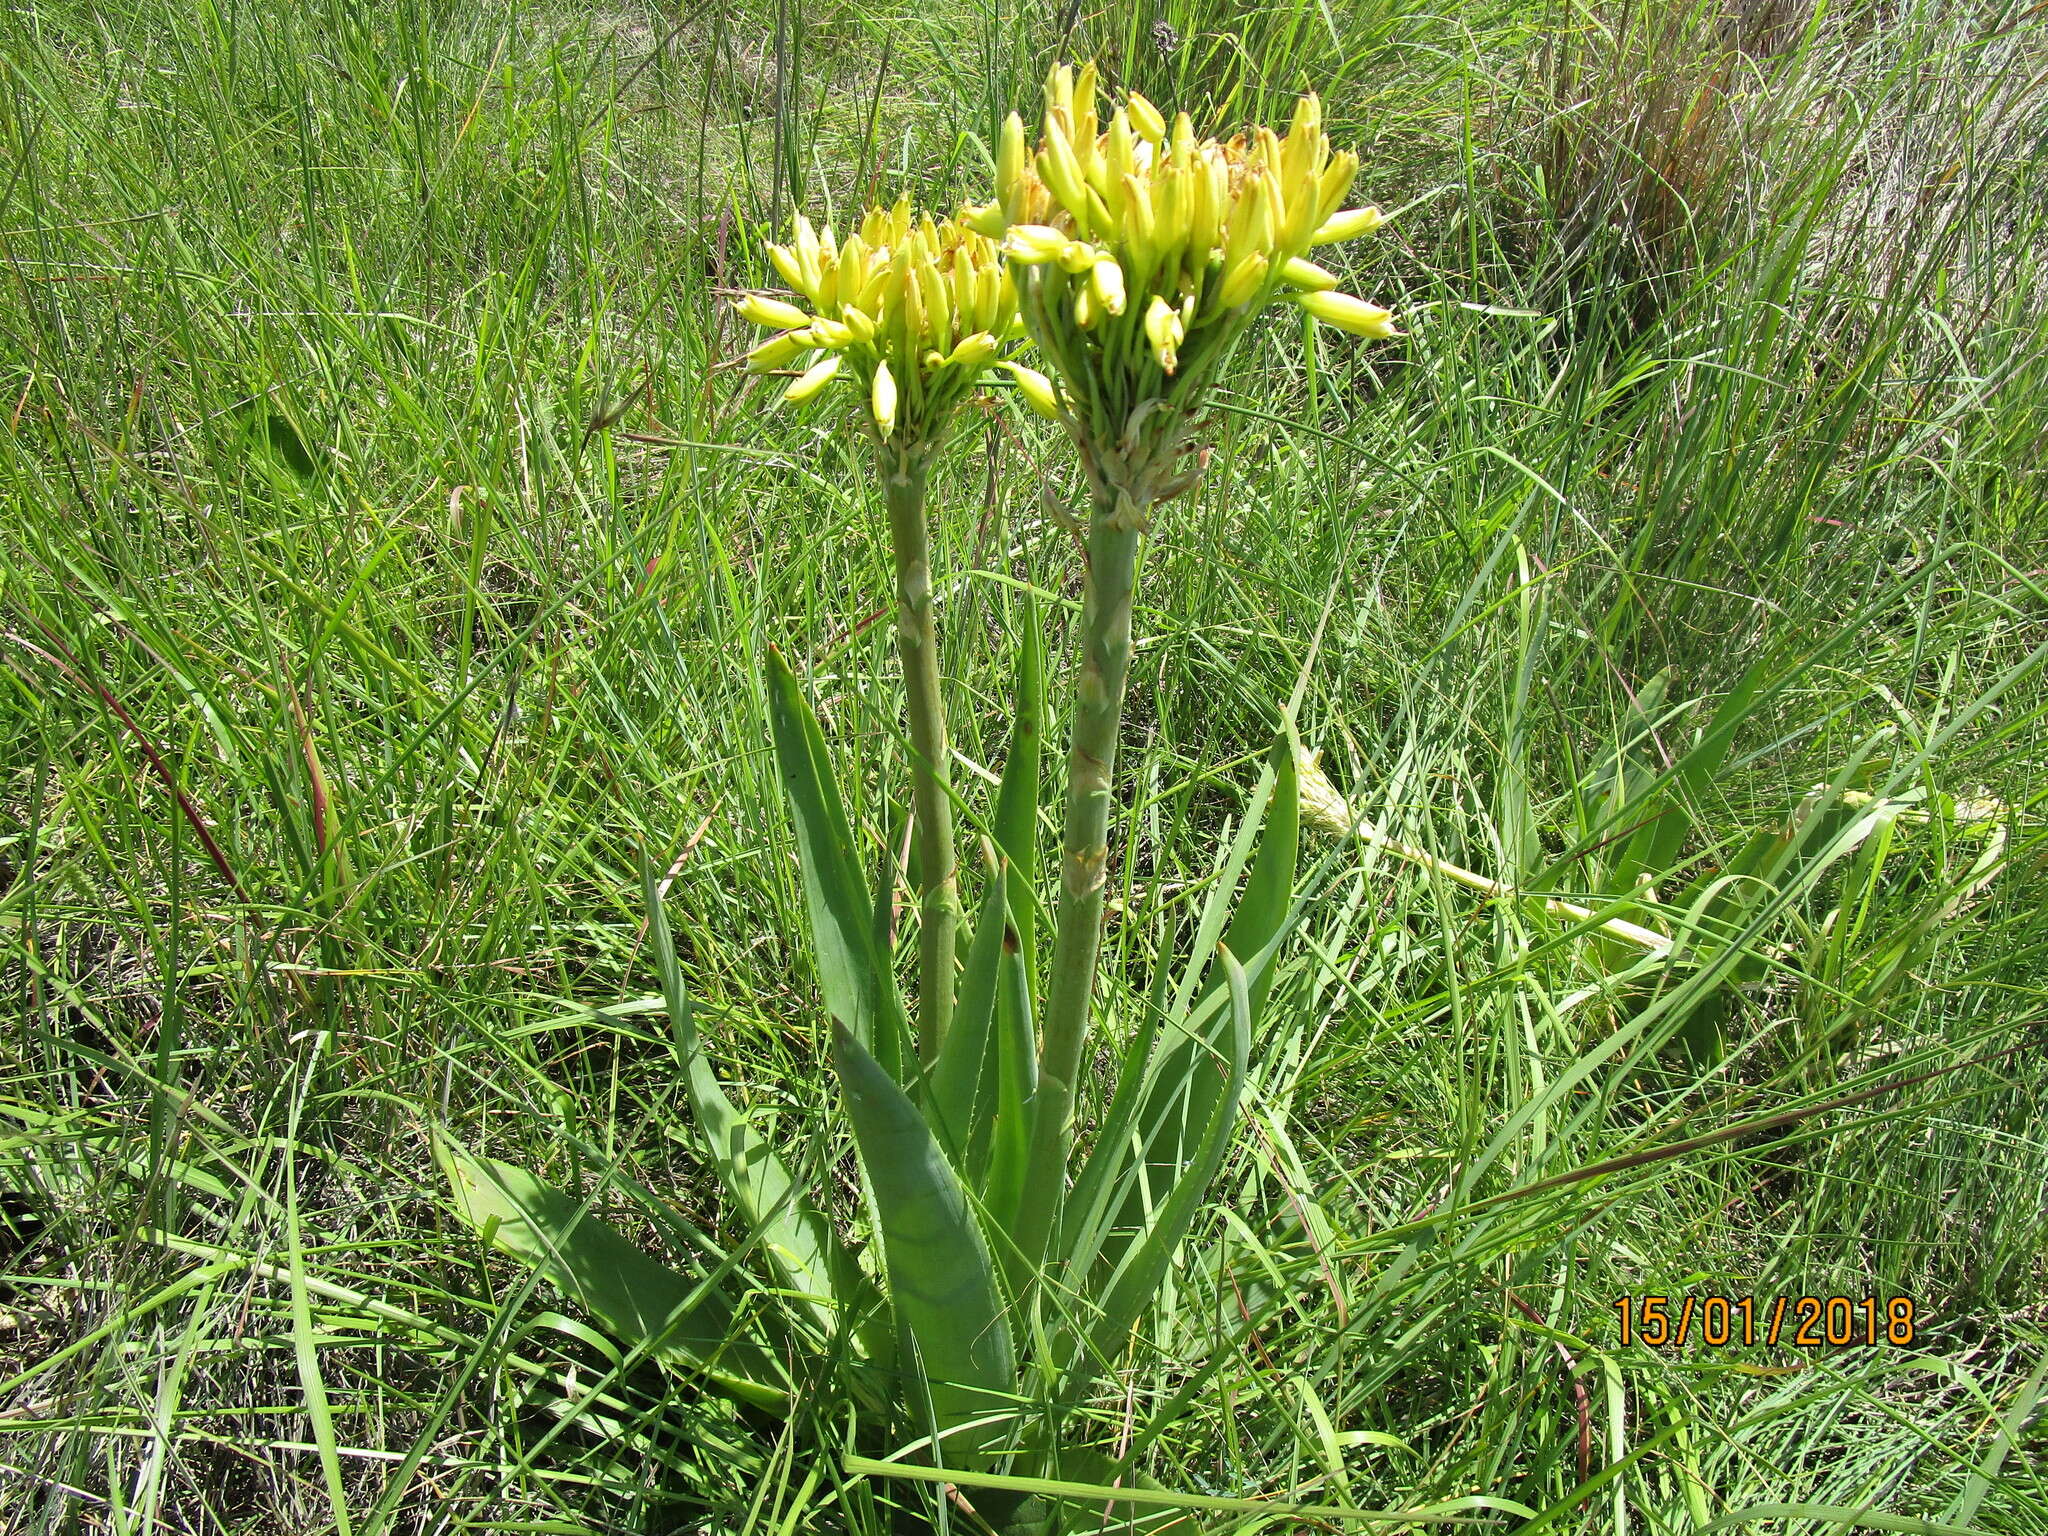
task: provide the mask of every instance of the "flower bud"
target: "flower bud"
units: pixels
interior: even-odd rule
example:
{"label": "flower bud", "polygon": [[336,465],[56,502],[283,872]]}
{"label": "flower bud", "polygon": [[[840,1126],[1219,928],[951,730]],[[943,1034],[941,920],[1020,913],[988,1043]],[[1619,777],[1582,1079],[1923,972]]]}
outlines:
{"label": "flower bud", "polygon": [[1281,268],[1281,279],[1299,290],[1314,292],[1334,289],[1340,280],[1333,274],[1316,264],[1299,257],[1286,261]]}
{"label": "flower bud", "polygon": [[1095,103],[1098,87],[1098,69],[1092,60],[1083,66],[1076,76],[1072,104],[1074,141],[1078,147],[1092,146],[1097,135],[1098,127]]}
{"label": "flower bud", "polygon": [[1045,374],[1013,362],[1001,364],[1013,377],[1020,393],[1030,408],[1037,414],[1047,419],[1058,420],[1060,412],[1057,394],[1051,381]]}
{"label": "flower bud", "polygon": [[760,374],[775,371],[812,347],[811,339],[806,331],[793,331],[777,335],[759,344],[746,354],[746,368],[749,373]]}
{"label": "flower bud", "polygon": [[1010,259],[1026,264],[1038,264],[1054,260],[1064,251],[1070,242],[1066,234],[1049,226],[1040,224],[1012,225],[1004,240],[1003,251]]}
{"label": "flower bud", "polygon": [[782,398],[784,404],[798,404],[810,399],[822,391],[837,374],[841,365],[841,359],[833,355],[814,365],[788,387]]}
{"label": "flower bud", "polygon": [[1023,122],[1017,113],[1011,112],[1005,121],[1000,134],[996,164],[995,186],[998,205],[1006,210],[1010,208],[1012,199],[1019,193],[1021,178],[1029,159]]}
{"label": "flower bud", "polygon": [[926,334],[936,340],[947,335],[951,325],[953,307],[946,283],[941,277],[935,265],[927,259],[916,266],[914,270],[924,310]]}
{"label": "flower bud", "polygon": [[1220,309],[1230,309],[1251,300],[1263,284],[1269,268],[1269,259],[1262,253],[1254,252],[1240,259],[1237,265],[1227,270],[1215,293],[1215,304]]}
{"label": "flower bud", "polygon": [[1297,102],[1285,141],[1286,163],[1298,167],[1305,165],[1303,145],[1310,154],[1322,139],[1320,101],[1314,92],[1302,96]]}
{"label": "flower bud", "polygon": [[1120,109],[1112,116],[1102,157],[1106,174],[1105,180],[1097,186],[1106,196],[1121,201],[1124,182],[1134,168],[1134,139],[1126,109]]}
{"label": "flower bud", "polygon": [[1048,118],[1057,115],[1064,115],[1071,121],[1074,98],[1074,82],[1072,67],[1061,63],[1050,72],[1045,87],[1045,100]]}
{"label": "flower bud", "polygon": [[1171,375],[1177,368],[1177,345],[1186,336],[1182,316],[1162,297],[1154,294],[1144,317],[1144,328],[1155,358],[1164,371]]}
{"label": "flower bud", "polygon": [[1231,214],[1228,167],[1220,156],[1207,158],[1194,168],[1190,186],[1189,242],[1200,256],[1223,240],[1226,220]]}
{"label": "flower bud", "polygon": [[861,343],[872,341],[876,332],[876,323],[866,312],[854,305],[849,304],[841,306],[841,320],[854,342]]}
{"label": "flower bud", "polygon": [[1166,120],[1156,106],[1138,92],[1130,92],[1124,104],[1133,129],[1143,141],[1156,146],[1164,141],[1167,127]]}
{"label": "flower bud", "polygon": [[942,361],[942,365],[956,365],[972,370],[977,369],[998,351],[999,343],[994,336],[986,332],[976,332],[962,338]]}
{"label": "flower bud", "polygon": [[1152,198],[1147,183],[1139,180],[1135,175],[1127,174],[1122,179],[1127,226],[1132,245],[1139,251],[1147,253],[1141,260],[1148,260],[1156,241],[1157,225]]}
{"label": "flower bud", "polygon": [[1059,265],[1071,275],[1080,275],[1090,270],[1097,260],[1099,253],[1087,243],[1079,241],[1069,241],[1062,248],[1058,256]]}
{"label": "flower bud", "polygon": [[1333,155],[1319,174],[1317,202],[1320,218],[1327,219],[1340,210],[1354,180],[1358,167],[1357,157],[1348,151]]}
{"label": "flower bud", "polygon": [[1370,339],[1382,339],[1400,334],[1394,327],[1390,310],[1334,290],[1302,294],[1297,303],[1316,319],[1353,334]]}
{"label": "flower bud", "polygon": [[[818,287],[824,255],[823,243],[809,221],[801,213],[794,217],[792,249],[801,269],[803,281],[791,285],[801,292],[811,293]],[[827,228],[827,243],[831,233]]]}
{"label": "flower bud", "polygon": [[882,437],[886,440],[893,434],[898,411],[898,389],[887,362],[878,363],[873,380],[870,403],[873,417]]}
{"label": "flower bud", "polygon": [[1105,254],[1098,257],[1091,269],[1090,276],[1091,286],[1104,311],[1111,316],[1119,315],[1124,311],[1126,299],[1124,273],[1114,259]]}
{"label": "flower bud", "polygon": [[755,325],[774,330],[789,331],[807,327],[813,318],[792,304],[757,294],[748,294],[734,307],[742,318]]}
{"label": "flower bud", "polygon": [[1039,157],[1039,174],[1056,198],[1077,221],[1087,215],[1086,186],[1082,168],[1071,143],[1057,121],[1049,120],[1046,126],[1044,145]]}
{"label": "flower bud", "polygon": [[788,287],[815,299],[813,291],[815,284],[808,280],[797,254],[788,247],[771,244],[766,249],[771,263]]}
{"label": "flower bud", "polygon": [[993,239],[1000,239],[1008,227],[1008,220],[1003,202],[998,201],[980,205],[967,205],[962,208],[960,215],[961,222],[976,232]]}
{"label": "flower bud", "polygon": [[1384,223],[1384,217],[1375,205],[1339,212],[1323,222],[1314,232],[1310,244],[1317,245],[1339,242],[1372,233]]}

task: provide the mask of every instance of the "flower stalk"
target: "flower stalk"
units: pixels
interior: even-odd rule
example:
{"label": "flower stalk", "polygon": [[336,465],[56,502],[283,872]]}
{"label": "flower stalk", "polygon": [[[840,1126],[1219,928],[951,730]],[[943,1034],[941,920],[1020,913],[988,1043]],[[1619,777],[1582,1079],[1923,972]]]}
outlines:
{"label": "flower stalk", "polygon": [[1048,973],[1029,1167],[1018,1224],[1018,1245],[1034,1264],[1041,1259],[1058,1215],[1070,1145],[1073,1102],[1087,1037],[1100,951],[1108,869],[1108,833],[1113,809],[1115,772],[1132,644],[1132,614],[1142,533],[1149,519],[1149,505],[1121,492],[1095,500],[1088,533],[1080,664],[1068,765],[1068,794],[1064,817],[1054,944]]}
{"label": "flower stalk", "polygon": [[895,576],[898,650],[903,673],[912,762],[912,813],[919,846],[919,956],[916,1025],[919,1058],[928,1068],[936,1058],[953,1014],[955,949],[960,919],[956,844],[952,816],[948,734],[935,618],[926,498],[929,459],[925,453],[907,448],[884,455],[883,489]]}
{"label": "flower stalk", "polygon": [[1117,746],[1122,722],[1140,546],[1156,507],[1194,487],[1207,455],[1194,437],[1199,410],[1227,353],[1267,304],[1288,302],[1324,324],[1370,340],[1397,335],[1390,310],[1337,290],[1338,277],[1308,259],[1309,250],[1372,232],[1383,220],[1376,207],[1344,208],[1358,161],[1330,146],[1315,96],[1303,97],[1284,136],[1262,128],[1223,141],[1197,138],[1186,113],[1168,117],[1135,92],[1103,116],[1092,66],[1051,71],[1038,145],[1029,147],[1021,119],[1011,115],[998,146],[996,198],[962,214],[966,224],[1003,243],[1025,327],[1061,378],[1051,411],[1073,438],[1091,495],[1081,642],[1054,944],[1042,1022],[1039,1101],[1021,1231],[1026,1254],[1036,1259],[1056,1229],[1071,1141],[1074,1092],[1084,1058],[1099,965]]}
{"label": "flower stalk", "polygon": [[917,1055],[927,1069],[938,1058],[953,1015],[960,908],[946,717],[934,599],[926,495],[929,467],[957,407],[992,363],[1028,373],[998,356],[1016,328],[1016,291],[994,242],[957,221],[919,216],[907,200],[872,209],[844,242],[798,215],[790,244],[768,250],[776,270],[811,309],[766,295],[747,295],[736,306],[743,319],[776,333],[748,354],[751,370],[801,369],[782,399],[800,405],[842,380],[858,392],[862,425],[882,485],[896,595],[898,648],[904,679],[912,781],[912,813],[919,852],[919,981],[916,1008]]}

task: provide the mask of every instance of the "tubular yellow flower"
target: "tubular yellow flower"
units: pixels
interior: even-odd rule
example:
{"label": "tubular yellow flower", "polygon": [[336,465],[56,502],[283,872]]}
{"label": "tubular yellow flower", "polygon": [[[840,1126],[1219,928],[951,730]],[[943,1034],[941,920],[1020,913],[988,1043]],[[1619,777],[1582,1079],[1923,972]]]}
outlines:
{"label": "tubular yellow flower", "polygon": [[741,317],[753,324],[775,330],[790,331],[806,327],[811,323],[812,317],[792,304],[757,294],[748,294],[736,307]]}
{"label": "tubular yellow flower", "polygon": [[872,382],[870,403],[873,418],[882,437],[886,440],[893,434],[896,425],[898,406],[898,388],[887,361],[878,363]]}
{"label": "tubular yellow flower", "polygon": [[1011,374],[1028,406],[1037,414],[1049,420],[1057,420],[1060,413],[1057,394],[1051,380],[1044,374],[1020,364],[1009,362],[1001,365]]}
{"label": "tubular yellow flower", "polygon": [[1054,67],[1049,73],[1044,92],[1047,116],[1063,115],[1071,122],[1074,94],[1074,74],[1071,65],[1061,64]]}
{"label": "tubular yellow flower", "polygon": [[1214,291],[1216,308],[1229,309],[1248,302],[1258,291],[1265,279],[1269,266],[1268,258],[1262,253],[1254,252],[1242,259],[1237,267],[1226,272],[1222,281]]}
{"label": "tubular yellow flower", "polygon": [[1074,150],[1057,120],[1050,120],[1047,125],[1044,144],[1038,159],[1039,175],[1076,221],[1078,226],[1084,228],[1087,205],[1085,184],[1081,167]]}
{"label": "tubular yellow flower", "polygon": [[1069,241],[1061,250],[1057,259],[1061,268],[1069,274],[1078,275],[1089,272],[1097,260],[1099,254],[1096,249],[1082,241]]}
{"label": "tubular yellow flower", "polygon": [[1310,241],[1311,245],[1322,245],[1350,239],[1372,233],[1384,223],[1384,217],[1375,205],[1347,210],[1332,215],[1316,228]]}
{"label": "tubular yellow flower", "polygon": [[1349,152],[1342,152],[1332,156],[1317,182],[1317,204],[1319,216],[1326,220],[1340,210],[1358,171],[1357,157]]}
{"label": "tubular yellow flower", "polygon": [[1401,334],[1394,327],[1391,311],[1344,293],[1332,291],[1304,293],[1297,301],[1315,319],[1368,339],[1383,339]]}
{"label": "tubular yellow flower", "polygon": [[771,372],[782,367],[810,348],[812,344],[806,331],[792,331],[779,334],[761,343],[746,354],[746,367],[748,372],[757,374]]}
{"label": "tubular yellow flower", "polygon": [[1148,183],[1138,180],[1135,175],[1127,173],[1122,178],[1125,221],[1134,245],[1142,257],[1149,258],[1155,243],[1156,219],[1152,197]]}
{"label": "tubular yellow flower", "polygon": [[1004,254],[1014,261],[1026,264],[1041,263],[1057,259],[1070,243],[1069,237],[1059,230],[1043,224],[1018,224],[1008,230],[1003,247]]}
{"label": "tubular yellow flower", "polygon": [[1281,279],[1297,289],[1308,291],[1321,291],[1335,288],[1339,281],[1336,276],[1320,266],[1297,256],[1285,262],[1281,269]]}
{"label": "tubular yellow flower", "polygon": [[785,403],[794,404],[805,402],[821,392],[840,370],[842,360],[837,356],[831,356],[814,365],[788,387],[782,398]]}
{"label": "tubular yellow flower", "polygon": [[795,252],[788,247],[770,244],[767,251],[772,265],[791,289],[808,294],[813,284],[809,281]]}
{"label": "tubular yellow flower", "polygon": [[1164,116],[1147,98],[1136,92],[1132,92],[1126,97],[1125,105],[1132,127],[1145,142],[1157,146],[1165,139],[1167,125]]}
{"label": "tubular yellow flower", "polygon": [[1091,286],[1104,311],[1113,316],[1123,314],[1126,298],[1125,276],[1116,261],[1107,255],[1100,255],[1093,263],[1090,274]]}
{"label": "tubular yellow flower", "polygon": [[1000,134],[996,165],[996,203],[1005,210],[1009,209],[1021,191],[1021,181],[1029,159],[1024,126],[1020,116],[1013,111],[1006,119]]}
{"label": "tubular yellow flower", "polygon": [[1284,184],[1290,188],[1305,184],[1313,168],[1314,160],[1321,136],[1321,117],[1319,99],[1311,93],[1302,97],[1297,104],[1283,147],[1280,169]]}
{"label": "tubular yellow flower", "polygon": [[795,255],[807,277],[806,287],[815,286],[820,262],[820,242],[814,228],[805,216],[798,214],[793,218],[793,242]]}
{"label": "tubular yellow flower", "polygon": [[[1185,111],[1167,115],[1140,95],[1098,105],[1094,72],[1059,66],[1048,75],[1038,144],[1027,146],[1020,125],[1006,122],[998,152],[998,200],[1008,224],[1001,247],[1025,326],[1059,366],[1069,409],[1061,416],[1105,473],[1096,484],[1130,484],[1132,460],[1170,452],[1236,336],[1275,298],[1332,293],[1338,280],[1308,259],[1312,246],[1371,230],[1381,218],[1376,210],[1343,210],[1358,162],[1330,145],[1317,98],[1300,99],[1283,134],[1256,125],[1226,139],[1200,138]],[[1393,334],[1390,314],[1348,298],[1319,306],[1329,321],[1371,336]],[[1177,483],[1160,469],[1158,485]]]}
{"label": "tubular yellow flower", "polygon": [[963,338],[942,361],[942,366],[958,366],[975,369],[995,355],[1001,345],[996,337],[986,332],[977,332]]}
{"label": "tubular yellow flower", "polygon": [[[783,331],[748,354],[748,369],[756,373],[777,370],[811,349],[836,354],[834,367],[818,359],[784,394],[785,401],[800,402],[820,395],[835,377],[847,379],[860,391],[880,439],[898,454],[927,452],[974,383],[1016,334],[1018,294],[995,238],[978,231],[965,216],[942,220],[917,212],[906,198],[891,206],[870,208],[843,242],[797,215],[789,244],[771,248],[770,260],[811,301],[815,314],[766,295],[745,295],[734,307],[749,321]],[[1070,231],[1047,229],[1053,251],[1062,253],[1072,242]]]}
{"label": "tubular yellow flower", "polygon": [[1151,299],[1144,317],[1144,328],[1154,356],[1162,370],[1170,375],[1177,371],[1177,345],[1184,338],[1185,330],[1181,316],[1165,299],[1155,294]]}

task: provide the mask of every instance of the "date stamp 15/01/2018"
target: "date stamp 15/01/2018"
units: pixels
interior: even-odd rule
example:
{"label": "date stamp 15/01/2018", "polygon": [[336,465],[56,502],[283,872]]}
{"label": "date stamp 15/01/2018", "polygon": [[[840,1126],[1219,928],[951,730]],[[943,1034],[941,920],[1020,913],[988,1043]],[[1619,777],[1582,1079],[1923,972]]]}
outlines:
{"label": "date stamp 15/01/2018", "polygon": [[1669,1295],[1653,1293],[1619,1298],[1611,1304],[1621,1317],[1621,1344],[1676,1349],[1693,1343],[1713,1347],[1750,1346],[1809,1348],[1864,1346],[1910,1347],[1917,1336],[1916,1303],[1907,1297],[1792,1296],[1764,1297]]}

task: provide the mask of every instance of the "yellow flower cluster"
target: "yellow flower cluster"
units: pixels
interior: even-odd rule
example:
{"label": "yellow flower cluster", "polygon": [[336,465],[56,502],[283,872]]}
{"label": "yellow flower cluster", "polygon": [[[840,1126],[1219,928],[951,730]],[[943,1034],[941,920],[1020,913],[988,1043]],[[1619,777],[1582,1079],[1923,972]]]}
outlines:
{"label": "yellow flower cluster", "polygon": [[843,244],[798,214],[791,244],[768,247],[775,269],[811,309],[760,295],[748,295],[736,307],[743,318],[779,333],[748,353],[749,371],[772,372],[807,356],[817,357],[786,390],[784,400],[797,403],[820,393],[845,368],[866,396],[875,428],[884,444],[928,440],[1004,345],[1020,333],[1016,290],[995,241],[958,222],[916,215],[907,197],[890,208],[873,207]]}
{"label": "yellow flower cluster", "polygon": [[1263,128],[1223,141],[1197,138],[1185,112],[1169,122],[1145,97],[1131,93],[1104,124],[1097,118],[1095,69],[1060,66],[1048,78],[1042,142],[1028,152],[1022,120],[1012,113],[1002,132],[997,163],[997,201],[962,213],[971,228],[1003,242],[1004,255],[1029,274],[1033,332],[1074,380],[1078,336],[1042,335],[1040,330],[1086,332],[1089,353],[1125,356],[1136,341],[1167,376],[1197,357],[1207,362],[1268,301],[1283,294],[1319,320],[1370,339],[1396,335],[1390,311],[1336,290],[1337,278],[1306,258],[1310,248],[1369,233],[1383,221],[1377,207],[1342,207],[1358,166],[1354,155],[1332,152],[1315,95],[1301,99],[1285,138]]}

